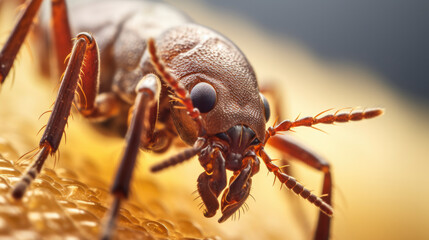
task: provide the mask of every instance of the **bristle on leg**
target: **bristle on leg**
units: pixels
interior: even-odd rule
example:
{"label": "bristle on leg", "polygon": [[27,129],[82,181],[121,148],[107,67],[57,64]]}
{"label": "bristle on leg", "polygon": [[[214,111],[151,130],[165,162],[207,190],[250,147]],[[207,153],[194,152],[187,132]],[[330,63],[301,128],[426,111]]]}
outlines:
{"label": "bristle on leg", "polygon": [[296,193],[298,195],[305,199],[306,199],[317,207],[325,214],[328,216],[333,216],[333,210],[331,206],[319,197],[311,193],[310,190],[306,189],[303,185],[296,181],[296,179],[282,172],[281,173],[281,168],[274,164],[271,159],[262,147],[256,151],[262,159],[266,165],[269,171],[274,173],[274,174],[280,181],[283,184],[289,189]]}

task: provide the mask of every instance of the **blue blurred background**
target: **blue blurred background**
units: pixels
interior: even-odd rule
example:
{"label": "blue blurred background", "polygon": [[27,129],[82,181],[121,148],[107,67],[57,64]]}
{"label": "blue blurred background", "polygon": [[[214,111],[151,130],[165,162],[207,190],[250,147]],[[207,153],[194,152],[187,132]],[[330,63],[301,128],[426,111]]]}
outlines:
{"label": "blue blurred background", "polygon": [[301,1],[255,0],[240,1],[220,0],[213,1],[202,0],[206,4],[221,7],[244,16],[268,31],[282,34],[303,44],[317,55],[328,61],[339,61],[361,66],[380,76],[384,80],[390,82],[392,86],[398,88],[407,97],[417,101],[429,102],[429,1],[391,0],[345,0]]}

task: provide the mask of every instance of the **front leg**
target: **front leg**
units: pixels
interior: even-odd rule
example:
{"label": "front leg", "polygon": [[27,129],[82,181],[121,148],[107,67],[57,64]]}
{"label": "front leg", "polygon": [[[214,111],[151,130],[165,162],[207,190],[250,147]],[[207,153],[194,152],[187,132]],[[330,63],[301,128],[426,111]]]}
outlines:
{"label": "front leg", "polygon": [[239,210],[249,196],[251,187],[252,179],[251,181],[252,172],[251,161],[248,161],[247,165],[242,169],[234,173],[230,180],[230,184],[223,194],[221,202],[222,217],[217,221],[220,223],[224,222],[238,210]]}
{"label": "front leg", "polygon": [[[221,192],[226,187],[227,181],[225,165],[225,160],[221,152],[218,148],[216,148],[205,156],[204,154],[200,157],[200,161],[204,161],[205,158],[207,158],[207,164],[202,163],[207,171],[201,173],[198,179],[198,190],[201,197],[206,208],[204,215],[206,217],[213,217],[219,208],[219,204],[217,199]],[[209,169],[207,169],[208,164],[213,166]],[[213,159],[213,162],[210,161]]]}
{"label": "front leg", "polygon": [[107,216],[104,228],[101,234],[101,239],[111,239],[115,225],[115,221],[120,207],[121,201],[128,198],[130,190],[129,187],[139,151],[142,136],[148,135],[147,132],[153,132],[154,130],[151,126],[151,122],[155,121],[149,118],[156,118],[157,114],[150,114],[157,105],[160,92],[160,80],[156,75],[148,74],[141,79],[136,88],[137,95],[133,109],[131,122],[126,135],[126,143],[119,168],[116,175],[115,180],[111,189],[111,193],[114,198],[110,212]]}

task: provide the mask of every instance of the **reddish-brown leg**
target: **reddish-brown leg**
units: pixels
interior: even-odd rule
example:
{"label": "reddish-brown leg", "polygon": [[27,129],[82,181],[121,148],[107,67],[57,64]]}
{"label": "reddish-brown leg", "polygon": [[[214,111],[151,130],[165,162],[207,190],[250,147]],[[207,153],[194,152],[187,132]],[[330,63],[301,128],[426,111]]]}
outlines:
{"label": "reddish-brown leg", "polygon": [[[382,115],[384,110],[375,108],[362,111],[352,111],[341,114],[339,110],[333,114],[328,114],[318,117],[329,110],[320,113],[314,117],[307,117],[293,121],[286,120],[273,127],[269,127],[266,133],[265,143],[268,143],[282,151],[289,154],[313,167],[322,171],[325,175],[322,193],[328,195],[324,197],[327,201],[321,200],[329,205],[331,201],[332,183],[331,175],[328,163],[324,161],[309,151],[298,145],[285,136],[275,135],[279,132],[284,132],[300,126],[312,127],[317,124],[331,124],[339,122],[359,121],[361,120],[373,118]],[[316,232],[315,239],[329,239],[329,230],[330,220],[323,216],[320,216]],[[269,169],[269,170],[274,172],[279,178],[283,177],[288,182],[289,176],[285,177],[281,174],[278,173],[278,167],[273,164],[267,154],[262,151],[260,152],[265,153],[261,156]]]}
{"label": "reddish-brown leg", "polygon": [[7,41],[0,53],[0,84],[3,83],[11,68],[18,52],[25,39],[26,36],[33,22],[35,16],[39,9],[42,0],[31,0],[23,12]]}
{"label": "reddish-brown leg", "polygon": [[78,84],[80,78],[82,66],[86,57],[90,58],[91,51],[85,51],[96,46],[95,41],[86,34],[79,34],[73,48],[70,60],[65,71],[59,91],[50,117],[46,126],[45,131],[40,141],[39,145],[40,151],[35,161],[26,171],[21,178],[21,179],[12,189],[12,196],[17,199],[22,197],[26,189],[35,178],[40,171],[45,161],[48,156],[54,154],[57,150],[60,143],[71,108]]}
{"label": "reddish-brown leg", "polygon": [[[298,195],[312,203],[322,211],[322,212],[328,216],[332,216],[333,210],[331,206],[322,199],[318,197],[312,193],[301,184],[294,178],[282,172],[278,166],[274,164],[272,160],[266,152],[262,146],[256,148],[256,150],[259,157],[263,160],[267,167],[269,171],[274,173],[277,179],[282,183],[288,188]],[[329,233],[327,236],[316,235],[314,239],[328,239]]]}
{"label": "reddish-brown leg", "polygon": [[51,0],[52,4],[51,28],[53,32],[53,38],[55,46],[58,73],[62,73],[66,67],[64,63],[64,59],[68,56],[72,48],[72,40],[70,27],[68,17],[67,8],[65,0]]}
{"label": "reddish-brown leg", "polygon": [[[4,82],[27,35],[31,26],[32,26],[36,15],[40,7],[42,0],[30,0],[14,28],[6,43],[3,47],[0,53],[0,84]],[[70,53],[72,44],[71,41],[71,36],[70,29],[67,17],[67,12],[65,2],[65,0],[52,0],[52,19],[53,24],[55,45],[57,49],[60,73],[64,71],[64,66],[63,62],[66,56]]]}
{"label": "reddish-brown leg", "polygon": [[[274,107],[274,115],[271,111],[271,119],[278,120],[285,119],[286,114],[285,114],[283,101],[284,99],[280,94],[279,89],[277,85],[268,81],[264,84],[265,80],[260,87],[260,91],[264,96],[270,98],[272,101],[269,103],[276,103],[269,106],[273,109]],[[289,191],[284,191],[285,195],[289,198],[288,201],[295,207],[291,208],[294,210],[291,213],[296,220],[296,221],[303,230],[308,229],[311,224],[307,216],[302,215],[302,208],[304,203],[299,199],[291,195]],[[279,161],[278,161],[280,166],[288,166],[281,169],[284,173],[290,176],[294,176],[294,166],[289,163],[293,160],[291,156],[282,152]]]}
{"label": "reddish-brown leg", "polygon": [[[268,144],[276,148],[282,152],[298,160],[303,162],[311,167],[323,172],[324,176],[322,191],[322,198],[324,202],[332,206],[332,178],[329,163],[309,150],[301,146],[293,140],[290,136],[282,135],[277,135],[269,138]],[[329,238],[330,226],[331,218],[322,212],[319,212],[319,216],[316,230],[314,238],[320,240]]]}
{"label": "reddish-brown leg", "polygon": [[80,33],[80,35],[85,37],[90,42],[91,46],[86,49],[87,53],[85,59],[86,64],[82,65],[82,70],[85,74],[81,75],[77,90],[78,96],[76,100],[76,105],[80,113],[86,118],[98,121],[105,120],[118,114],[120,110],[120,106],[119,101],[113,93],[98,93],[100,65],[99,50],[95,40],[89,33]]}
{"label": "reddish-brown leg", "polygon": [[[131,122],[126,135],[126,145],[122,155],[122,159],[113,184],[111,191],[114,198],[109,214],[107,216],[103,231],[101,233],[101,239],[111,239],[115,225],[115,221],[122,201],[128,198],[130,192],[129,187],[140,146],[142,136],[145,136],[148,131],[152,132],[155,130],[149,126],[151,126],[151,118],[155,115],[150,114],[153,108],[157,106],[160,90],[160,85],[158,77],[152,74],[147,74],[139,83],[136,89],[137,95],[133,109]],[[146,141],[143,144],[150,142]]]}

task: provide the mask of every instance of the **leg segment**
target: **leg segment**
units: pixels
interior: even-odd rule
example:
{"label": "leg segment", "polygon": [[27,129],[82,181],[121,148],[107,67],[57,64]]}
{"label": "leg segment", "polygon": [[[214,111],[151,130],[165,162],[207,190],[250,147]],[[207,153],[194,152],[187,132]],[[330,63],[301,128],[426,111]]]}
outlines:
{"label": "leg segment", "polygon": [[217,199],[221,192],[226,187],[227,181],[225,166],[225,160],[220,150],[216,148],[211,153],[212,156],[206,156],[212,158],[212,169],[208,169],[199,176],[198,181],[198,190],[203,202],[206,207],[206,211],[204,213],[204,217],[213,217],[219,208],[219,204]]}
{"label": "leg segment", "polygon": [[[277,135],[269,139],[268,144],[276,148],[282,152],[289,155],[295,159],[303,162],[311,167],[323,172],[324,176],[322,191],[322,200],[327,204],[332,205],[332,178],[329,163],[320,157],[296,143],[292,138],[286,135]],[[329,239],[330,226],[331,218],[324,213],[320,211],[315,235],[315,239]]]}
{"label": "leg segment", "polygon": [[[326,215],[330,217],[334,213],[330,205],[320,198],[313,194],[301,184],[296,181],[295,179],[280,171],[280,168],[274,164],[263,148],[262,147],[257,150],[258,154],[263,160],[267,167],[270,172],[273,172],[280,181],[285,184],[286,187],[290,189],[294,192],[315,205]],[[328,234],[327,236],[320,236],[316,235],[314,239],[328,239],[329,235],[329,229],[328,231],[324,230],[323,232]],[[329,228],[329,220],[327,225]],[[330,182],[328,185],[330,186]],[[330,180],[330,173],[329,178]]]}
{"label": "leg segment", "polygon": [[3,83],[11,68],[18,52],[25,39],[26,36],[33,22],[33,20],[40,7],[41,1],[43,0],[32,0],[27,6],[18,21],[2,50],[0,53],[0,84]]}
{"label": "leg segment", "polygon": [[101,239],[111,239],[117,214],[118,214],[121,201],[128,198],[130,190],[129,187],[140,146],[141,136],[146,134],[146,131],[154,131],[149,127],[150,122],[148,117],[152,116],[149,113],[153,105],[156,106],[160,91],[159,78],[152,74],[148,74],[140,81],[136,88],[137,94],[132,114],[132,119],[126,135],[126,145],[123,153],[122,158],[111,192],[114,198],[111,210],[106,220],[106,223],[102,232]]}
{"label": "leg segment", "polygon": [[224,222],[242,206],[248,197],[250,193],[251,185],[251,173],[252,175],[251,161],[248,161],[248,165],[243,169],[237,172],[231,177],[230,181],[230,185],[223,195],[221,203],[222,217],[217,221],[220,223]]}
{"label": "leg segment", "polygon": [[327,217],[332,215],[331,201],[332,187],[332,182],[329,164],[307,150],[301,147],[286,137],[277,135],[278,132],[287,131],[299,126],[313,127],[317,124],[332,124],[338,122],[360,121],[361,120],[373,118],[383,114],[383,110],[378,108],[361,111],[352,111],[344,113],[340,113],[341,109],[333,114],[329,114],[319,117],[332,109],[321,112],[314,117],[307,117],[292,121],[286,120],[273,127],[269,127],[266,133],[264,143],[269,143],[283,152],[290,155],[323,172],[324,173],[323,194],[328,194],[323,199],[319,198],[312,194],[294,179],[284,173],[280,172],[278,167],[274,165],[269,157],[265,152],[262,146],[258,150],[259,155],[265,162],[269,170],[275,174],[279,178],[281,182],[286,184],[287,187],[291,189],[296,193],[307,199],[320,208],[320,210],[328,216],[320,215],[316,232],[315,239],[329,239],[330,219]]}
{"label": "leg segment", "polygon": [[67,8],[65,0],[51,0],[52,4],[51,29],[52,27],[54,41],[55,45],[58,71],[60,73],[64,71],[64,60],[70,52],[72,47],[71,32],[68,17]]}
{"label": "leg segment", "polygon": [[64,75],[55,104],[53,108],[52,113],[49,119],[44,133],[39,143],[40,152],[36,160],[26,171],[19,182],[12,188],[12,196],[17,199],[22,197],[27,187],[40,171],[48,155],[56,152],[60,143],[71,108],[81,73],[81,68],[84,63],[84,59],[88,55],[87,48],[91,48],[92,40],[88,39],[85,35],[78,35],[72,52],[71,57]]}
{"label": "leg segment", "polygon": [[[274,107],[275,115],[272,115],[272,117],[275,121],[285,119],[288,112],[284,110],[284,106],[279,103],[283,103],[284,98],[282,97],[284,93],[280,95],[279,86],[272,81],[266,80],[268,81],[261,81],[264,83],[260,87],[260,91],[265,97],[269,96],[273,102],[278,104],[271,105],[271,107]],[[293,212],[291,213],[298,223],[303,230],[308,229],[311,225],[309,220],[307,216],[303,215],[301,212],[304,202],[300,201],[300,199],[293,196],[287,191],[283,191],[288,198],[288,203],[293,204]],[[289,163],[293,160],[291,156],[282,152],[279,163],[280,166],[288,166],[280,170],[284,173],[290,176],[294,176],[294,166]]]}
{"label": "leg segment", "polygon": [[[21,47],[40,7],[42,0],[31,0],[23,12],[7,41],[0,53],[0,84],[3,83],[11,68],[19,50]],[[72,46],[70,29],[67,17],[67,12],[65,2],[65,0],[52,0],[52,9],[53,13],[52,18],[54,33],[55,46],[56,46],[60,72],[64,72],[64,66],[63,62],[65,58],[70,52]]]}
{"label": "leg segment", "polygon": [[85,117],[93,120],[100,121],[105,120],[118,114],[120,110],[120,106],[117,99],[113,93],[103,93],[98,95],[100,66],[99,51],[97,44],[93,37],[87,33],[80,33],[79,35],[86,38],[90,44],[86,51],[85,62],[89,64],[82,65],[82,70],[85,74],[80,76],[79,86],[77,90],[78,96],[76,103],[79,112]]}
{"label": "leg segment", "polygon": [[[274,84],[267,83],[269,84],[264,84],[260,86],[260,92],[267,96],[267,94],[272,97],[275,103],[283,103],[282,98],[277,90],[278,90],[277,86]],[[281,104],[274,104],[275,113],[276,115],[274,116],[275,120],[280,119],[285,119],[285,114],[284,112]],[[281,159],[282,163],[282,165],[287,165],[289,166],[289,159],[290,157],[284,154],[283,155]],[[283,172],[289,175],[293,175],[293,173],[292,166],[286,168],[282,169]]]}

